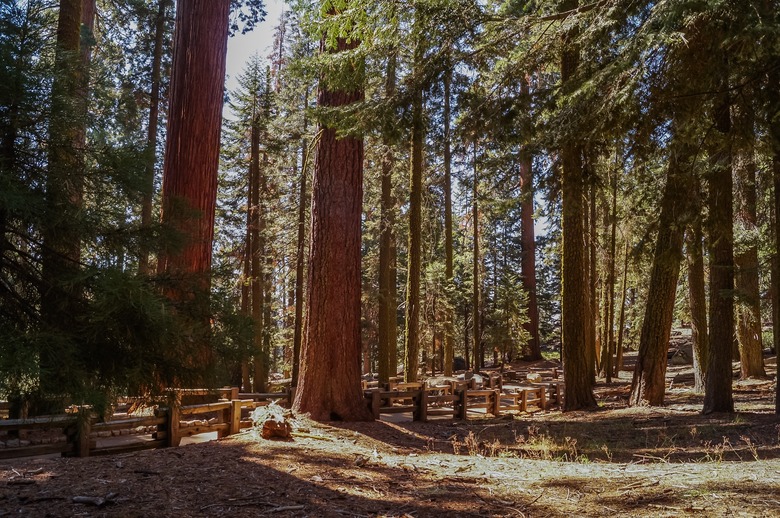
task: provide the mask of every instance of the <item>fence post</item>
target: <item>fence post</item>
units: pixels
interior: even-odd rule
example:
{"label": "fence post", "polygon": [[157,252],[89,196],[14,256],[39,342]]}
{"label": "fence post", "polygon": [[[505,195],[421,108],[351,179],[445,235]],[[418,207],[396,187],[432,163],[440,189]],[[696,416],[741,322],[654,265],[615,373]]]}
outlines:
{"label": "fence post", "polygon": [[287,408],[291,409],[293,406],[293,404],[295,396],[295,387],[291,386],[288,386],[286,391],[287,395]]}
{"label": "fence post", "polygon": [[375,420],[379,420],[381,412],[380,413],[381,407],[381,390],[375,390],[370,393],[371,395],[370,407]]}
{"label": "fence post", "polygon": [[418,421],[427,422],[427,416],[428,394],[426,389],[424,385],[420,390],[419,395],[416,399],[416,408],[413,414],[413,420]]}
{"label": "fence post", "polygon": [[467,418],[467,388],[464,388],[457,392],[459,399],[457,407],[457,418],[464,420],[468,419]]}
{"label": "fence post", "polygon": [[500,390],[496,389],[493,392],[492,401],[493,405],[492,412],[495,418],[500,416]]}
{"label": "fence post", "polygon": [[541,388],[540,393],[540,406],[541,410],[546,410],[547,406],[547,394],[548,386],[544,384]]}
{"label": "fence post", "polygon": [[241,424],[242,402],[237,399],[231,400],[230,419],[229,423],[230,427],[227,435],[231,435],[239,433],[241,429]]}
{"label": "fence post", "polygon": [[231,392],[230,399],[233,400],[238,400],[239,398],[240,388],[238,387],[231,387]]}
{"label": "fence post", "polygon": [[167,427],[166,446],[172,447],[179,446],[181,439],[179,427],[180,417],[180,396],[178,392],[169,393],[169,402],[167,412]]}
{"label": "fence post", "polygon": [[76,455],[79,457],[88,457],[90,452],[91,414],[90,408],[80,407],[78,412],[76,424]]}

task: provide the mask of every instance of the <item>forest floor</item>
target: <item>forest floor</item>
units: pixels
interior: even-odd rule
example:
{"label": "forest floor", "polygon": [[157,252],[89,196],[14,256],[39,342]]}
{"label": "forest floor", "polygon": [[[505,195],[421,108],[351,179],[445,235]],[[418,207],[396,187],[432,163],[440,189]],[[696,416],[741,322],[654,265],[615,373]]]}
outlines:
{"label": "forest floor", "polygon": [[[365,423],[317,423],[296,417],[293,441],[264,441],[254,429],[222,440],[166,449],[87,459],[47,457],[0,462],[0,516],[189,517],[211,516],[412,517],[444,516],[451,517],[512,516],[546,517],[585,516],[780,516],[780,416],[773,415],[773,380],[735,381],[736,414],[700,415],[702,395],[692,393],[690,367],[671,367],[668,374],[667,404],[662,408],[626,408],[631,372],[623,372],[616,384],[597,384],[598,411],[561,413],[557,410],[497,418],[477,417],[464,422],[445,419],[422,423],[400,420]],[[774,380],[776,357],[768,357],[768,372]]]}

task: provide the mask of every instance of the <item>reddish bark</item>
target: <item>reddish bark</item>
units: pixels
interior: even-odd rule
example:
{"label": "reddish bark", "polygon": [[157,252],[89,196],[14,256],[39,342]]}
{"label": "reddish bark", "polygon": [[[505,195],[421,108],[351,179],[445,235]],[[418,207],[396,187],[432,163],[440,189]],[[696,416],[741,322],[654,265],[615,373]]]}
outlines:
{"label": "reddish bark", "polygon": [[[222,115],[230,0],[180,0],[177,11],[163,180],[162,223],[180,236],[179,243],[168,242],[160,253],[157,271],[171,280],[167,293],[170,298],[181,303],[182,310],[198,324],[208,328],[210,276]],[[200,351],[193,351],[192,358],[198,358],[199,365],[210,365],[210,348],[198,338]]]}
{"label": "reddish bark", "polygon": [[[353,137],[337,138],[335,127],[321,127],[317,149],[312,191],[311,242],[307,294],[307,315],[304,341],[302,345],[299,381],[293,407],[296,412],[309,413],[314,420],[371,420],[372,416],[364,400],[361,388],[361,237],[363,140]],[[322,79],[318,96],[318,105],[325,107],[345,106],[363,100],[362,87],[349,91],[330,89],[326,78]],[[359,42],[339,39],[336,52],[356,48]],[[325,50],[323,41],[321,52]]]}

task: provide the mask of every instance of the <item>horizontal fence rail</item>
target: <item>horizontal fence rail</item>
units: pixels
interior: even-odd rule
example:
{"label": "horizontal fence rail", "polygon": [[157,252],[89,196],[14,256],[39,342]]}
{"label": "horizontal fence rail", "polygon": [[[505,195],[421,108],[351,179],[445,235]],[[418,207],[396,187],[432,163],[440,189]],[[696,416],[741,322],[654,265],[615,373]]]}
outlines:
{"label": "horizontal fence rail", "polygon": [[[294,389],[287,387],[284,392],[260,393],[243,393],[236,387],[213,390],[201,389],[179,389],[170,391],[168,402],[153,409],[152,415],[122,417],[101,422],[88,407],[71,407],[72,413],[19,419],[0,419],[0,459],[55,454],[81,457],[112,454],[165,447],[178,446],[183,438],[206,433],[215,433],[221,438],[253,426],[250,416],[254,409],[274,403],[289,408],[294,398]],[[546,409],[553,405],[561,405],[564,385],[556,370],[484,374],[479,387],[475,379],[441,382],[431,386],[419,382],[405,383],[395,380],[381,387],[378,382],[364,381],[363,385],[366,401],[376,419],[388,414],[411,413],[415,421],[426,421],[430,417],[468,418],[469,413],[479,410],[497,416],[510,411],[527,412],[529,408]],[[112,442],[111,438],[125,435],[139,435],[138,441],[122,440]],[[9,410],[9,403],[1,402],[0,410]],[[541,380],[533,383],[527,379]]]}

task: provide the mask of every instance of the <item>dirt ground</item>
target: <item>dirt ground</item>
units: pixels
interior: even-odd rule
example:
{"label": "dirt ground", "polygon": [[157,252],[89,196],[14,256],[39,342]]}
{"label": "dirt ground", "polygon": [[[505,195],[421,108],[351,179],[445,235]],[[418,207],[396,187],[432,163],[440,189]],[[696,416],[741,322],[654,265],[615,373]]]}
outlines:
{"label": "dirt ground", "polygon": [[[232,516],[390,517],[587,516],[780,516],[780,417],[773,414],[774,381],[757,380],[735,382],[736,414],[701,416],[701,396],[689,390],[690,371],[683,367],[670,367],[667,406],[655,409],[625,407],[631,373],[625,371],[617,383],[597,386],[600,411],[562,413],[557,410],[497,418],[475,417],[466,422],[447,419],[428,422],[316,423],[296,417],[293,441],[266,441],[253,430],[226,439],[175,448],[96,458],[41,458],[0,461],[0,516],[189,517]],[[777,360],[767,357],[772,380]]]}

